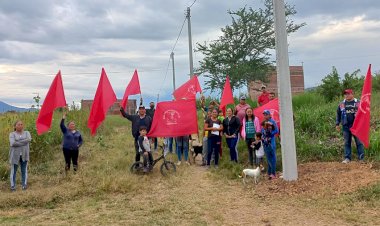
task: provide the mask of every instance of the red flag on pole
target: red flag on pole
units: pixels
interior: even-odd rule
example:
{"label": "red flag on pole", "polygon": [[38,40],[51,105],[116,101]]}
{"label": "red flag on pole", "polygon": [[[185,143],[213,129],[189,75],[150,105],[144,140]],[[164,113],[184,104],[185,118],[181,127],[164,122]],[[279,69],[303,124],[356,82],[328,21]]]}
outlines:
{"label": "red flag on pole", "polygon": [[93,103],[92,104],[88,121],[88,126],[91,130],[91,135],[95,135],[97,129],[103,121],[105,119],[108,109],[114,104],[117,99],[113,89],[109,81],[105,71],[102,67],[102,71],[98,86],[96,92]]}
{"label": "red flag on pole", "polygon": [[134,73],[131,80],[126,88],[123,98],[122,103],[121,101],[121,106],[125,109],[126,106],[128,102],[128,96],[130,95],[141,94],[140,85],[137,70],[135,69]]}
{"label": "red flag on pole", "polygon": [[254,115],[259,118],[260,124],[264,119],[263,111],[265,110],[269,110],[271,114],[272,119],[277,123],[278,128],[280,128],[280,122],[279,107],[279,103],[277,98],[272,100],[266,104],[255,109],[254,110]]}
{"label": "red flag on pole", "polygon": [[198,92],[202,92],[198,79],[198,76],[194,75],[191,79],[178,88],[173,92],[173,95],[176,100],[185,99],[195,99],[197,91]]}
{"label": "red flag on pole", "polygon": [[50,129],[52,122],[53,113],[56,108],[61,107],[65,107],[66,103],[64,91],[62,81],[61,74],[60,70],[55,77],[53,81],[45,98],[37,119],[36,122],[36,126],[38,135],[40,135],[45,132],[46,132]]}
{"label": "red flag on pole", "polygon": [[196,107],[196,102],[195,98],[190,100],[182,100],[174,101],[158,102],[153,119],[151,128],[148,135],[150,137],[173,137],[189,135],[198,133],[198,127]]}
{"label": "red flag on pole", "polygon": [[371,65],[370,63],[365,79],[362,91],[362,95],[360,101],[359,107],[355,117],[353,125],[350,130],[351,130],[352,134],[356,136],[364,145],[367,149],[369,147],[370,133],[370,117],[371,93],[372,81],[371,83],[372,78],[371,71]]}
{"label": "red flag on pole", "polygon": [[234,102],[232,90],[230,83],[229,77],[227,76],[226,80],[222,94],[221,99],[220,106],[225,116],[226,106],[229,104],[233,104]]}

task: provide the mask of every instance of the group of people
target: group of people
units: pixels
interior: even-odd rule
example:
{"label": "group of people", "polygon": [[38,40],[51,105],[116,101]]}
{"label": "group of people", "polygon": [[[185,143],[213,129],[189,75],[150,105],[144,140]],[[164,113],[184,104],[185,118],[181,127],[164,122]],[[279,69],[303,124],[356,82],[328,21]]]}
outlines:
{"label": "group of people", "polygon": [[264,170],[263,163],[263,157],[265,152],[268,164],[268,177],[272,179],[276,178],[276,144],[275,137],[279,132],[277,124],[272,118],[269,110],[265,110],[261,113],[264,115],[264,120],[260,123],[258,118],[253,113],[253,109],[250,105],[246,103],[246,96],[241,96],[238,104],[234,109],[230,108],[226,108],[226,117],[224,117],[218,113],[222,112],[216,107],[217,103],[212,103],[211,109],[209,105],[205,118],[204,131],[203,164],[210,168],[211,162],[214,161],[215,168],[218,168],[219,161],[219,157],[221,153],[221,145],[222,137],[224,136],[229,150],[230,160],[237,163],[239,159],[239,152],[237,148],[240,139],[246,142],[250,167],[259,166]]}
{"label": "group of people", "polygon": [[[272,118],[269,110],[262,111],[264,119],[261,123],[253,113],[252,107],[246,103],[246,96],[240,96],[240,102],[234,109],[230,108],[226,109],[225,117],[218,108],[217,102],[213,101],[206,107],[202,105],[201,109],[205,112],[203,146],[202,153],[202,165],[210,167],[212,161],[217,169],[222,151],[221,140],[224,135],[230,154],[230,160],[238,163],[239,157],[237,147],[239,140],[244,140],[247,147],[249,163],[253,168],[254,164],[264,170],[263,163],[263,156],[266,156],[269,179],[276,179],[276,137],[279,133],[278,126]],[[17,120],[14,125],[14,129],[9,136],[10,145],[9,162],[11,167],[10,176],[11,191],[16,191],[16,176],[19,165],[21,169],[21,184],[23,190],[27,189],[28,167],[30,148],[32,138],[29,132],[24,130],[24,125],[21,120]],[[146,110],[144,106],[140,105],[137,114],[129,114],[121,107],[121,115],[132,122],[132,134],[134,138],[135,154],[135,161],[140,161],[140,156],[143,155],[144,171],[148,172],[153,161],[151,150],[151,140],[146,135],[150,129],[156,105],[151,101],[150,108]],[[360,163],[364,161],[364,148],[359,139],[350,132],[360,103],[354,96],[352,89],[346,89],[344,93],[345,98],[337,107],[336,128],[339,132],[342,124],[344,141],[344,158],[343,163],[347,164],[352,160],[351,153],[351,141],[354,136]],[[79,149],[83,143],[82,135],[76,128],[75,124],[72,120],[65,125],[66,113],[65,109],[60,124],[60,128],[63,135],[62,148],[65,161],[65,171],[68,172],[72,162],[74,171],[78,171],[78,161]],[[177,165],[181,164],[183,154],[185,162],[190,165],[188,158],[189,141],[191,135],[173,138],[167,137],[164,142],[169,151],[173,152],[173,140],[175,140],[178,159]],[[259,96],[258,103],[261,106],[273,99],[274,95],[267,93],[263,85],[263,93]],[[157,149],[157,138],[153,138],[154,149]]]}

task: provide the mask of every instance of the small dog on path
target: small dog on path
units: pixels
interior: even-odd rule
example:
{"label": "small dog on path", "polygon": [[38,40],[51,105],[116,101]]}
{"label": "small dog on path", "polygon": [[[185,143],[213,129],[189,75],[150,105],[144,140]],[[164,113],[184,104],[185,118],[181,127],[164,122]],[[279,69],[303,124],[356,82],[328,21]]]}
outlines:
{"label": "small dog on path", "polygon": [[254,180],[255,184],[258,184],[260,175],[260,167],[255,168],[257,169],[244,169],[241,174],[240,176],[239,174],[239,178],[243,178],[243,183],[246,184],[245,179],[248,177],[252,177]]}

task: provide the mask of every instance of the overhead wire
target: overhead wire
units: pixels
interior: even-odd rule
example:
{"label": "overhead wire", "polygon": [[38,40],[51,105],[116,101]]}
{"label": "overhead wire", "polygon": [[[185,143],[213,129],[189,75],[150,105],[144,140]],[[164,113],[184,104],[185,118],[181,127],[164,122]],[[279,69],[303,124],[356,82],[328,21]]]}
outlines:
{"label": "overhead wire", "polygon": [[[180,30],[176,40],[171,50],[171,53],[175,50],[176,46],[181,35],[182,34],[183,28],[187,18],[185,17]],[[168,61],[166,71],[164,78],[164,79],[159,90],[158,94],[160,94],[163,86],[165,83],[169,69],[171,58],[171,57],[170,55]]]}
{"label": "overhead wire", "polygon": [[[176,46],[181,35],[183,30],[183,28],[187,19],[186,15],[183,21],[182,25],[176,40],[174,44],[172,50],[171,48],[171,53],[175,50]],[[164,78],[164,79],[159,90],[158,95],[161,93],[162,88],[166,81],[168,72],[169,70],[171,58],[171,56],[169,56],[166,72]],[[197,0],[192,1],[194,2],[187,8],[190,8],[195,4]]]}

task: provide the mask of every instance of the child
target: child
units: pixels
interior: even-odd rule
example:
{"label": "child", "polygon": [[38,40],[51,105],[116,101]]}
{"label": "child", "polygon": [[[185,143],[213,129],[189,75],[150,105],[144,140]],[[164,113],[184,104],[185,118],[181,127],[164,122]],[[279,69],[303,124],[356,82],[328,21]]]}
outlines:
{"label": "child", "polygon": [[260,166],[261,171],[265,170],[264,169],[263,163],[264,149],[262,139],[262,134],[261,132],[257,132],[255,135],[255,140],[256,141],[252,142],[252,147],[255,152],[256,158],[255,163],[256,161],[256,166]]}
{"label": "child", "polygon": [[276,128],[273,123],[274,122],[268,121],[264,121],[263,123],[262,134],[262,138],[264,146],[264,151],[267,158],[268,166],[268,173],[269,179],[276,179],[276,150],[273,144],[275,141],[275,137],[274,137],[277,132]]}
{"label": "child", "polygon": [[153,162],[153,159],[152,154],[150,148],[150,143],[148,137],[146,136],[147,132],[147,128],[145,126],[141,126],[139,130],[140,134],[139,138],[138,136],[138,141],[139,151],[143,156],[144,173],[146,173],[150,171],[150,168]]}

